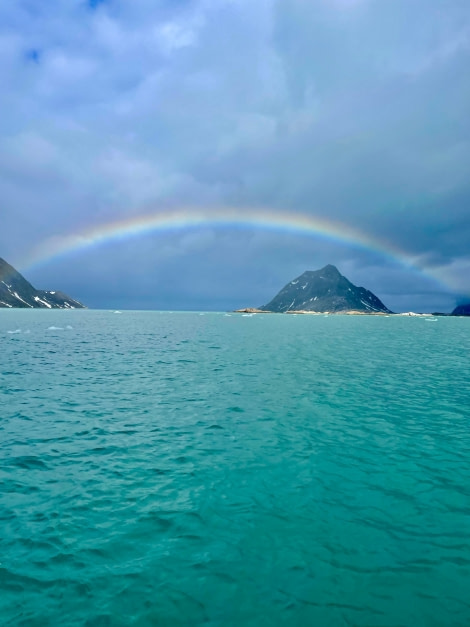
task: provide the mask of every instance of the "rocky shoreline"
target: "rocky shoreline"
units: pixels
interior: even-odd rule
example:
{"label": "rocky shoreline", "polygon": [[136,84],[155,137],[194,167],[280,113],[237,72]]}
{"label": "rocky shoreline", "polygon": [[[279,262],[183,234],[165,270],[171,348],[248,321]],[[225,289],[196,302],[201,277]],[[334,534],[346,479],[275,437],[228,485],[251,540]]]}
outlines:
{"label": "rocky shoreline", "polygon": [[284,312],[277,312],[248,307],[235,310],[231,313],[250,314],[270,314],[293,315],[311,315],[315,316],[334,315],[375,316],[383,316],[387,317],[391,316],[412,317],[440,317],[457,316],[460,314],[435,312],[434,313],[408,312],[397,313],[393,312],[382,312],[352,310],[332,311],[291,310]]}

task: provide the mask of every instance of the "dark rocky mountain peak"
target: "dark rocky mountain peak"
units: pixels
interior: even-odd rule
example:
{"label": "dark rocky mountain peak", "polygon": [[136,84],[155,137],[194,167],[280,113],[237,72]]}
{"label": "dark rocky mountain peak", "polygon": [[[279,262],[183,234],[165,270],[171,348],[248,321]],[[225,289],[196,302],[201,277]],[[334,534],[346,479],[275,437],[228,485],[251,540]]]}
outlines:
{"label": "dark rocky mountain peak", "polygon": [[466,304],[463,304],[458,306],[452,311],[451,315],[454,316],[470,316],[470,303]]}
{"label": "dark rocky mountain peak", "polygon": [[85,307],[82,303],[71,298],[62,292],[58,291],[51,291],[37,290],[18,272],[9,264],[0,257],[0,308],[50,308],[72,309]]}
{"label": "dark rocky mountain peak", "polygon": [[339,271],[335,266],[331,264],[328,264],[323,268],[317,271],[308,271],[303,274],[309,274],[309,273],[313,274],[316,272],[320,273],[321,276],[325,276],[334,277],[332,276],[340,277],[342,276]]}
{"label": "dark rocky mountain peak", "polygon": [[319,270],[313,271],[307,271],[289,283],[268,303],[259,309],[266,311],[280,312],[295,311],[338,312],[345,311],[356,311],[366,313],[391,313],[378,297],[365,288],[356,286],[340,273],[334,265],[329,264]]}

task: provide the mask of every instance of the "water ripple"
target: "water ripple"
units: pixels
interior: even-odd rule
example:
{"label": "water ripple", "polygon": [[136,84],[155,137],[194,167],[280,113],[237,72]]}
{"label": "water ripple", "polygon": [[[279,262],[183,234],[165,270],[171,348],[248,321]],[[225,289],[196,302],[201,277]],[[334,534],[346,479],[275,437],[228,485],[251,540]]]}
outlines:
{"label": "water ripple", "polygon": [[[382,627],[443,625],[461,627],[470,623],[470,511],[469,336],[465,319],[442,319],[437,326],[397,318],[260,316],[247,321],[237,316],[135,312],[116,317],[109,312],[48,312],[48,323],[39,312],[21,311],[14,323],[32,333],[7,335],[12,323],[0,315],[3,358],[0,373],[0,455],[0,615],[4,625],[112,625],[354,625]],[[51,332],[47,327],[73,327],[73,332]]]}

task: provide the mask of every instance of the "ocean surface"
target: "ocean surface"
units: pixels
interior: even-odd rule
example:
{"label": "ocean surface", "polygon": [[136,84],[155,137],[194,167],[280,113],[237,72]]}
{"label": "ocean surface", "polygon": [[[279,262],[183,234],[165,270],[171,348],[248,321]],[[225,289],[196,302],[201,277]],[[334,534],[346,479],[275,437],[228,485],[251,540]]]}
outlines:
{"label": "ocean surface", "polygon": [[0,625],[5,626],[101,626],[294,625],[384,627],[470,626],[470,319],[448,318],[258,315],[140,312],[0,310]]}

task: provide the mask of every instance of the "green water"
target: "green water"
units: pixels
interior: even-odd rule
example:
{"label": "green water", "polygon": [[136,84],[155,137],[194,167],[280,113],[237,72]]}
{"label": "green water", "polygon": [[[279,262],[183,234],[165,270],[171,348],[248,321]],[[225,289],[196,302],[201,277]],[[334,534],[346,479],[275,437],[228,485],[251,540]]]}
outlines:
{"label": "green water", "polygon": [[432,322],[419,318],[381,317],[184,314],[150,312],[38,311],[0,310],[0,625],[48,626],[181,625],[470,626],[470,320],[445,318]]}

